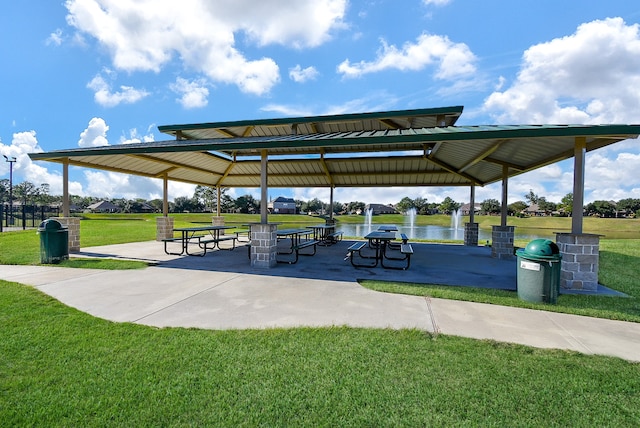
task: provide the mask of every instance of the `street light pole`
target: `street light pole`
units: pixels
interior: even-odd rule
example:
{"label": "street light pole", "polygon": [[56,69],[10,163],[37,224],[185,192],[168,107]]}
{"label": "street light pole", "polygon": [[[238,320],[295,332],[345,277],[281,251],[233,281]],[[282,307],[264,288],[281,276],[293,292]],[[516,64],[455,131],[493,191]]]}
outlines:
{"label": "street light pole", "polygon": [[9,157],[5,155],[2,156],[7,160],[5,161],[10,163],[10,179],[9,200],[9,222],[8,226],[13,225],[13,213],[12,204],[13,200],[12,195],[12,173],[13,165],[16,161],[16,157]]}

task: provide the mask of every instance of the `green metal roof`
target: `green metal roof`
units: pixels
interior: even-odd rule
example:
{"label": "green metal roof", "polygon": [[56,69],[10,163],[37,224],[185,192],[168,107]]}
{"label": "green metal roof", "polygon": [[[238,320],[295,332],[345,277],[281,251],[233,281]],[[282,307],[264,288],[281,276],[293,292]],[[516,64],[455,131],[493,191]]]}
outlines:
{"label": "green metal roof", "polygon": [[277,136],[343,132],[422,128],[427,128],[439,126],[453,126],[462,113],[463,106],[455,106],[441,108],[419,109],[380,112],[281,118],[204,123],[196,124],[172,125],[158,126],[159,131],[174,136],[178,139],[198,139]]}
{"label": "green metal roof", "polygon": [[[268,171],[268,187],[301,187],[432,186],[483,185],[502,180],[504,165],[511,176],[573,157],[576,138],[584,138],[587,150],[591,151],[626,139],[635,138],[640,134],[640,125],[508,125],[384,129],[365,129],[343,132],[315,133],[165,141],[90,148],[82,148],[30,154],[32,159],[68,163],[72,165],[153,177],[167,177],[172,180],[211,186],[260,187],[260,152],[266,150],[269,156]],[[388,118],[391,112],[378,114],[370,113],[358,127],[365,128],[368,121]],[[364,115],[342,115],[346,119]],[[308,123],[315,123],[314,118],[306,118]],[[401,117],[401,112],[393,112],[396,117]],[[194,125],[184,125],[185,130]]]}

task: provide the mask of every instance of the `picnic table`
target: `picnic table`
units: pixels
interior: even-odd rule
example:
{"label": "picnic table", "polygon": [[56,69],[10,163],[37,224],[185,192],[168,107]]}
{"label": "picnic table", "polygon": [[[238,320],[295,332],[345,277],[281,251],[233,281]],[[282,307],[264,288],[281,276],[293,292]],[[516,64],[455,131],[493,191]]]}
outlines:
{"label": "picnic table", "polygon": [[[276,231],[278,240],[289,240],[290,245],[286,251],[278,251],[278,254],[285,255],[295,255],[295,259],[281,260],[276,260],[280,263],[286,263],[293,264],[298,262],[299,255],[311,256],[315,254],[318,241],[314,239],[309,239],[309,237],[313,232],[307,228],[302,229],[279,229]],[[302,253],[299,251],[306,248],[311,248],[314,250],[310,253]],[[301,237],[305,237],[305,239],[301,239]]]}
{"label": "picnic table", "polygon": [[307,226],[307,228],[313,230],[314,240],[318,241],[318,245],[326,246],[335,244],[341,240],[343,232],[339,232],[335,231],[335,225],[325,224],[323,225],[317,225]]}
{"label": "picnic table", "polygon": [[[353,267],[376,267],[379,263],[383,268],[398,269],[405,270],[409,268],[411,255],[413,254],[413,250],[410,244],[406,243],[400,244],[396,252],[396,247],[392,248],[389,244],[396,239],[396,233],[391,231],[390,232],[379,230],[368,233],[364,238],[368,241],[356,242],[348,248],[347,258],[349,258]],[[406,264],[399,265],[395,264],[389,264],[385,265],[385,260],[393,260],[406,261]],[[368,248],[373,250],[373,254],[367,252],[363,253],[364,248],[367,247],[368,242]],[[399,255],[393,254],[398,253]]]}
{"label": "picnic table", "polygon": [[395,225],[380,225],[378,228],[379,231],[390,232],[397,232],[398,230],[397,226]]}
{"label": "picnic table", "polygon": [[[200,226],[194,227],[174,228],[174,232],[179,232],[181,237],[163,239],[164,245],[164,250],[166,254],[175,255],[204,256],[208,250],[212,250],[216,248],[220,249],[233,250],[235,247],[236,236],[227,236],[221,235],[221,231],[234,228],[233,226],[213,225],[209,226]],[[180,243],[181,252],[169,252],[167,245],[170,243]],[[220,242],[232,240],[233,244],[231,248],[224,248],[220,247]],[[189,251],[189,245],[198,245],[200,252],[194,253]]]}

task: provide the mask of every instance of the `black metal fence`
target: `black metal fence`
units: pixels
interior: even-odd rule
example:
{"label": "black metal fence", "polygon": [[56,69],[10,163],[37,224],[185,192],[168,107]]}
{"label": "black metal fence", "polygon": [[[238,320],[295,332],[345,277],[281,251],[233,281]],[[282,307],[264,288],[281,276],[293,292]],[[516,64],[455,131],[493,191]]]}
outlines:
{"label": "black metal fence", "polygon": [[40,223],[48,218],[60,216],[60,208],[58,207],[31,205],[15,205],[11,207],[7,204],[0,204],[0,233],[6,228],[19,228],[24,229],[37,227]]}

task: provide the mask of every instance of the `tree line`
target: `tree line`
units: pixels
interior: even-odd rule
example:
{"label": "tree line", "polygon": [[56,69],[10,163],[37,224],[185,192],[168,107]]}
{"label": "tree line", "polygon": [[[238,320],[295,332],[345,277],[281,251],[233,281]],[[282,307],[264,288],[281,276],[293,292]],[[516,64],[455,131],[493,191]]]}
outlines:
{"label": "tree line", "polygon": [[[224,213],[260,213],[260,200],[248,194],[235,198],[227,194],[228,188],[221,188],[219,199],[216,188],[205,186],[197,186],[192,197],[178,197],[169,203],[169,211],[173,213],[190,212],[217,212],[220,199],[220,211]],[[569,193],[563,197],[559,203],[549,202],[544,196],[540,196],[530,190],[522,200],[509,204],[507,210],[509,215],[544,215],[571,216],[573,209],[573,194]],[[603,217],[640,217],[640,199],[628,198],[617,201],[598,200],[587,204],[583,207],[583,215]],[[404,197],[399,202],[390,205],[398,212],[405,213],[413,209],[419,215],[442,214],[450,214],[460,209],[464,205],[447,196],[442,202],[431,202],[421,197],[416,198]],[[50,186],[45,183],[37,186],[27,180],[13,186],[13,201],[26,205],[50,206],[62,203],[62,195],[50,195]],[[327,203],[315,198],[307,201],[295,200],[298,213],[339,214],[349,214],[364,213],[367,203],[360,201],[353,201],[346,203],[334,202],[332,207]],[[163,201],[159,199],[148,200],[142,199],[113,198],[108,200],[125,213],[149,211],[149,206],[153,211],[162,212]],[[501,214],[501,203],[496,199],[486,199],[479,204],[479,214],[496,215]],[[106,199],[97,197],[70,195],[70,203],[83,211],[91,205]],[[3,178],[0,182],[0,201],[6,204],[9,200],[9,180]],[[529,213],[525,210],[535,206],[535,211]]]}

